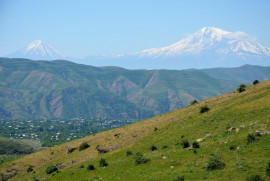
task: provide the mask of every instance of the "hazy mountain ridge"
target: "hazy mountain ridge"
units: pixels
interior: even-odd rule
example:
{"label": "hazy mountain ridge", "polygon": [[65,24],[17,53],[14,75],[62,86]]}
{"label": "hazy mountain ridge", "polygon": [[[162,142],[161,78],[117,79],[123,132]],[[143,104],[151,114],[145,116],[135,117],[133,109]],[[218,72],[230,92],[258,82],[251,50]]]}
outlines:
{"label": "hazy mountain ridge", "polygon": [[[168,112],[187,105],[194,99],[200,100],[224,93],[237,88],[239,82],[232,80],[221,80],[207,74],[200,70],[171,71],[169,70],[131,70],[115,67],[101,67],[101,68],[77,64],[66,61],[35,61],[23,59],[13,59],[1,58],[0,63],[1,70],[0,73],[0,98],[1,118],[35,118],[46,117],[50,118],[54,117],[67,118],[81,117],[88,118],[132,118],[141,119]],[[246,81],[254,81],[250,79]]]}

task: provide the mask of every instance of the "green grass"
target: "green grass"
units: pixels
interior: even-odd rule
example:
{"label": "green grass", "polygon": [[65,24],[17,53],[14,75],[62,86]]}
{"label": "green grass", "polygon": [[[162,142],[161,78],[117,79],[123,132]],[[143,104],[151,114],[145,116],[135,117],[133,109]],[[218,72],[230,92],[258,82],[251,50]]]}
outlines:
{"label": "green grass", "polygon": [[[247,87],[245,92],[240,93],[236,91],[216,97],[202,101],[197,104],[162,115],[120,128],[103,132],[41,151],[18,159],[14,161],[3,163],[0,167],[0,171],[3,175],[15,172],[7,172],[7,169],[11,169],[18,170],[16,175],[9,180],[30,180],[35,177],[41,180],[101,180],[149,180],[173,180],[184,175],[185,180],[219,180],[223,181],[234,180],[244,180],[253,175],[257,175],[266,180],[270,180],[266,173],[266,167],[270,159],[270,81],[266,81],[256,85]],[[186,139],[191,143],[201,138],[206,138],[199,142],[200,148],[196,149],[197,154],[192,150],[188,148],[183,149],[181,142]],[[225,164],[224,169],[221,165],[220,169],[212,170],[207,169],[208,164],[210,159],[216,159]],[[92,146],[82,151],[76,150],[70,154],[66,154],[69,147],[74,147],[78,148],[83,141]],[[144,158],[151,159],[147,163],[136,165],[134,156],[137,152],[141,152]],[[51,175],[46,174],[45,171],[49,165],[57,165],[59,172]],[[249,134],[256,134],[256,131],[261,134],[255,142],[248,144],[247,138]],[[102,148],[107,148],[112,151],[104,154],[98,154],[96,148],[97,144]],[[105,167],[99,167],[100,158],[104,158],[109,165]],[[208,104],[209,111],[201,114],[199,108]],[[26,173],[27,165],[33,165],[34,172]],[[86,169],[89,164],[93,164],[96,169],[90,171]],[[154,145],[158,148],[152,152],[149,148]],[[127,151],[132,151],[133,155],[127,157]],[[237,150],[231,150],[230,145],[235,145]],[[230,128],[235,128],[229,133]],[[121,135],[115,138],[115,134]],[[54,154],[50,154],[53,150]]]}

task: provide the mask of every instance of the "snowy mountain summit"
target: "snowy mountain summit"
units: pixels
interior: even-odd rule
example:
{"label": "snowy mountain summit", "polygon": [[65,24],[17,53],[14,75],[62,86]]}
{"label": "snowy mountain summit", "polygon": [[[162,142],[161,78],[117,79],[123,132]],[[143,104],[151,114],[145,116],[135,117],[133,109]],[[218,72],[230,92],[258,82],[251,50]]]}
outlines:
{"label": "snowy mountain summit", "polygon": [[61,59],[65,59],[65,57],[62,53],[55,49],[51,46],[40,40],[36,40],[34,41],[24,48],[8,55],[7,56],[7,57],[14,58],[25,58],[35,60],[52,60]]}
{"label": "snowy mountain summit", "polygon": [[196,32],[192,35],[173,44],[169,46],[165,47],[148,49],[135,54],[141,58],[150,57],[152,58],[165,57],[190,56],[205,56],[209,58],[213,57],[215,59],[219,57],[221,61],[225,59],[229,56],[230,57],[234,56],[242,59],[255,58],[259,58],[270,57],[270,49],[265,47],[260,44],[252,37],[243,32],[231,32],[225,31],[221,29],[213,27],[204,27]]}

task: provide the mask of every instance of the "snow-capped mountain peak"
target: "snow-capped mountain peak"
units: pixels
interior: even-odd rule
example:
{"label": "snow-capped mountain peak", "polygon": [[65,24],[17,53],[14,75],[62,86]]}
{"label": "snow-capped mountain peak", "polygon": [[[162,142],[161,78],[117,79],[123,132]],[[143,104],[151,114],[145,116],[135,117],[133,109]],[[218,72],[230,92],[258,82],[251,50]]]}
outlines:
{"label": "snow-capped mountain peak", "polygon": [[165,47],[148,49],[141,52],[134,54],[142,58],[145,57],[155,58],[162,57],[175,57],[184,55],[185,56],[191,56],[195,55],[198,56],[207,54],[213,57],[219,56],[223,58],[229,55],[235,54],[237,56],[244,58],[251,56],[259,57],[266,56],[270,56],[270,49],[262,46],[261,44],[257,43],[254,39],[243,32],[233,32],[225,31],[221,29],[213,27],[204,27],[188,37],[177,42],[169,46]]}
{"label": "snow-capped mountain peak", "polygon": [[62,53],[55,49],[51,46],[40,40],[36,40],[32,42],[24,48],[13,53],[8,55],[7,57],[16,58],[26,58],[36,60],[51,60],[60,59],[64,59],[65,57]]}

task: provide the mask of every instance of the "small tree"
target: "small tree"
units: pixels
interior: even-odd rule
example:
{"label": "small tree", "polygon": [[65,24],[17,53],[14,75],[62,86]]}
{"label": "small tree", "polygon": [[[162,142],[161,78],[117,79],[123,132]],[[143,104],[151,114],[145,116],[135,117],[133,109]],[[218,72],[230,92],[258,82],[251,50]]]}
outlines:
{"label": "small tree", "polygon": [[108,166],[108,164],[104,158],[101,158],[99,164],[100,167],[104,167]]}
{"label": "small tree", "polygon": [[163,145],[162,148],[163,149],[165,149],[169,147],[167,145]]}
{"label": "small tree", "polygon": [[87,166],[87,170],[95,170],[95,169],[94,165],[90,164]]}
{"label": "small tree", "polygon": [[245,84],[241,84],[237,90],[239,91],[237,92],[241,92],[240,93],[245,91],[246,85]]}
{"label": "small tree", "polygon": [[157,149],[157,147],[153,145],[150,147],[151,152],[152,151],[158,150]]}
{"label": "small tree", "polygon": [[188,141],[189,140],[183,140],[181,143],[181,144],[183,148],[188,148],[190,145]]}
{"label": "small tree", "polygon": [[224,163],[220,161],[216,158],[210,158],[208,162],[207,168],[205,169],[212,171],[210,170],[223,169],[225,167],[225,163]]}
{"label": "small tree", "polygon": [[79,151],[81,151],[91,146],[85,142],[81,144],[79,148]]}
{"label": "small tree", "polygon": [[49,165],[46,169],[46,173],[49,174],[53,173],[54,172],[58,171],[58,168],[54,165]]}
{"label": "small tree", "polygon": [[35,166],[29,165],[29,167],[27,169],[27,173],[32,172],[33,171],[33,167]]}
{"label": "small tree", "polygon": [[191,101],[190,104],[191,105],[193,105],[199,102],[195,99],[196,100]]}
{"label": "small tree", "polygon": [[255,85],[259,83],[258,79],[257,81],[256,79],[254,82],[253,80],[253,85]]}
{"label": "small tree", "polygon": [[192,144],[193,148],[195,149],[200,148],[200,146],[198,142],[196,141],[195,140]]}
{"label": "small tree", "polygon": [[247,139],[247,143],[250,144],[256,141],[258,139],[254,136],[256,135],[248,134]]}
{"label": "small tree", "polygon": [[126,155],[129,156],[133,155],[133,152],[132,151],[128,151],[127,150]]}
{"label": "small tree", "polygon": [[200,109],[200,113],[204,113],[209,111],[210,109],[206,104],[204,107],[203,105]]}
{"label": "small tree", "polygon": [[236,150],[238,148],[234,145],[231,145],[230,148],[230,150]]}
{"label": "small tree", "polygon": [[134,157],[135,161],[136,166],[137,165],[142,164],[144,164],[150,161],[150,159],[149,158],[145,158],[142,153],[138,152],[137,152]]}

